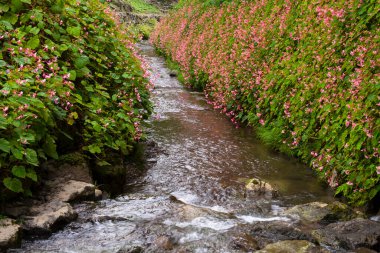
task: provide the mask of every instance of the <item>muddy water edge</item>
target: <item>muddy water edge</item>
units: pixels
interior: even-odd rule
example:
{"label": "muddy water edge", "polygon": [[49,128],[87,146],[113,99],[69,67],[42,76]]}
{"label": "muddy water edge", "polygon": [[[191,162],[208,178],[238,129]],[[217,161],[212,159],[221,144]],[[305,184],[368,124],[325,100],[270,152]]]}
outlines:
{"label": "muddy water edge", "polygon": [[[137,46],[151,67],[153,82],[155,86],[152,96],[155,107],[155,111],[146,127],[150,143],[155,143],[140,152],[147,153],[140,162],[148,170],[136,180],[119,186],[120,194],[114,198],[93,202],[78,204],[74,207],[79,215],[78,219],[47,239],[23,242],[22,248],[11,252],[168,252],[250,252],[261,248],[269,243],[286,239],[303,239],[314,241],[305,233],[300,233],[292,238],[288,234],[298,230],[298,220],[284,214],[284,210],[296,205],[317,201],[329,203],[333,201],[332,192],[325,186],[319,183],[312,171],[295,160],[281,155],[270,150],[255,139],[249,129],[235,128],[224,116],[213,110],[206,102],[202,93],[195,92],[182,87],[176,78],[171,76],[164,59],[156,54],[153,47],[147,42],[142,42]],[[272,189],[265,189],[259,194],[251,192],[245,185],[251,178],[257,178],[269,183]],[[266,237],[261,234],[261,242],[254,237],[254,232],[269,226],[291,227],[287,232],[268,232]],[[154,155],[149,153],[154,145]],[[307,231],[307,226],[301,228]]]}

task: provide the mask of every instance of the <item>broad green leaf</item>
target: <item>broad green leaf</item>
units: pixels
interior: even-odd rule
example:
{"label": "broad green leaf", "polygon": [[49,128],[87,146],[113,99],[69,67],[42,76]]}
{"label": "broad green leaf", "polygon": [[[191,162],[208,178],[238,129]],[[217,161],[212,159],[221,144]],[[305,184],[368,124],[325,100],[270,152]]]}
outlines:
{"label": "broad green leaf", "polygon": [[5,187],[14,192],[18,193],[23,192],[22,182],[18,179],[16,178],[12,178],[8,177],[3,180],[3,185],[4,183]]}
{"label": "broad green leaf", "polygon": [[26,151],[26,159],[28,163],[32,165],[37,166],[39,165],[38,157],[36,151],[32,149],[28,148]]}
{"label": "broad green leaf", "polygon": [[21,0],[21,2],[29,4],[31,4],[31,0]]}
{"label": "broad green leaf", "polygon": [[12,169],[12,174],[17,177],[21,178],[25,178],[26,176],[26,170],[24,166],[14,166]]}
{"label": "broad green leaf", "polygon": [[27,46],[27,47],[31,49],[35,49],[40,45],[40,41],[38,36],[37,35],[33,37],[28,41]]}
{"label": "broad green leaf", "polygon": [[66,29],[69,34],[75,37],[79,37],[81,34],[81,27],[76,26],[74,27],[69,27]]}
{"label": "broad green leaf", "polygon": [[11,149],[9,141],[6,140],[2,138],[0,140],[0,150],[2,150],[4,152],[9,153],[10,151],[10,147]]}
{"label": "broad green leaf", "polygon": [[76,72],[75,70],[73,70],[69,71],[70,76],[69,79],[69,80],[74,81],[76,80],[76,75],[77,77]]}
{"label": "broad green leaf", "polygon": [[7,12],[9,9],[9,5],[7,4],[0,4],[0,13],[3,12]]}
{"label": "broad green leaf", "polygon": [[28,32],[33,34],[36,35],[40,32],[40,29],[37,27],[34,27]]}
{"label": "broad green leaf", "polygon": [[30,168],[27,169],[26,177],[31,179],[35,182],[39,181],[38,180],[38,177],[34,169]]}
{"label": "broad green leaf", "polygon": [[85,56],[80,56],[82,57],[77,58],[74,63],[74,64],[77,69],[81,69],[86,66],[86,65],[90,63],[89,57]]}
{"label": "broad green leaf", "polygon": [[12,13],[7,13],[2,17],[2,21],[6,21],[10,23],[12,25],[14,25],[18,20],[18,19],[17,15],[16,15]]}
{"label": "broad green leaf", "polygon": [[58,153],[57,155],[55,140],[49,135],[48,135],[43,146],[44,152],[49,156],[55,159],[58,159]]}
{"label": "broad green leaf", "polygon": [[15,147],[12,147],[11,150],[12,155],[17,159],[19,160],[23,160],[23,151]]}

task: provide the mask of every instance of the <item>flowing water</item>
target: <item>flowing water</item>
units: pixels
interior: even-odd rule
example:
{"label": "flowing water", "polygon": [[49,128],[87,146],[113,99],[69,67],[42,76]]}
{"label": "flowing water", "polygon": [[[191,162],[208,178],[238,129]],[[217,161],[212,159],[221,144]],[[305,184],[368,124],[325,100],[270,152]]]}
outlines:
{"label": "flowing water", "polygon": [[[152,46],[145,42],[138,45],[142,54],[151,65],[153,80],[155,87],[152,97],[155,107],[155,112],[148,124],[148,138],[156,143],[161,151],[154,159],[150,158],[146,161],[150,168],[128,191],[113,199],[104,200],[97,203],[86,203],[75,206],[80,218],[45,240],[25,241],[21,250],[16,252],[141,252],[158,252],[171,249],[175,252],[240,252],[243,250],[236,246],[236,240],[248,240],[250,230],[255,224],[278,221],[292,224],[293,219],[281,215],[283,209],[292,205],[314,201],[331,201],[333,195],[324,186],[320,185],[310,169],[294,160],[273,152],[258,142],[249,129],[235,128],[224,115],[212,110],[205,100],[203,94],[185,89],[179,83],[177,79],[169,76],[170,70],[166,69],[164,59],[156,55]],[[245,186],[248,179],[254,177],[259,178],[271,184],[279,193],[275,199],[270,196],[251,196]]]}

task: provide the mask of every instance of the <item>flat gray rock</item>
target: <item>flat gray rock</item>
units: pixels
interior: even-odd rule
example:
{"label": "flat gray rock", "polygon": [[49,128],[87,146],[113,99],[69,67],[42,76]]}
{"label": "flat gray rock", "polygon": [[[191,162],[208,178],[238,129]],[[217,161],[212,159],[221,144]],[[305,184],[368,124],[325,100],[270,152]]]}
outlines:
{"label": "flat gray rock", "polygon": [[69,180],[69,181],[65,183],[60,185],[60,190],[59,190],[51,196],[52,199],[61,201],[66,202],[71,202],[79,200],[90,199],[94,199],[95,197],[95,185],[84,182],[72,180]]}
{"label": "flat gray rock", "polygon": [[73,209],[70,204],[59,201],[54,201],[40,206],[32,207],[30,211],[32,215],[24,218],[26,219],[24,226],[25,230],[30,233],[41,234],[49,234],[77,218],[77,213]]}

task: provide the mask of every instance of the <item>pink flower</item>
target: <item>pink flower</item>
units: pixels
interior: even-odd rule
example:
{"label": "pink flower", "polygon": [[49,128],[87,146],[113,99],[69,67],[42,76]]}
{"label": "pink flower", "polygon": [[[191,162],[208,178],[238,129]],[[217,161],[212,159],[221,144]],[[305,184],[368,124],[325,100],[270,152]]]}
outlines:
{"label": "pink flower", "polygon": [[349,181],[345,184],[352,186],[354,184],[350,181]]}

